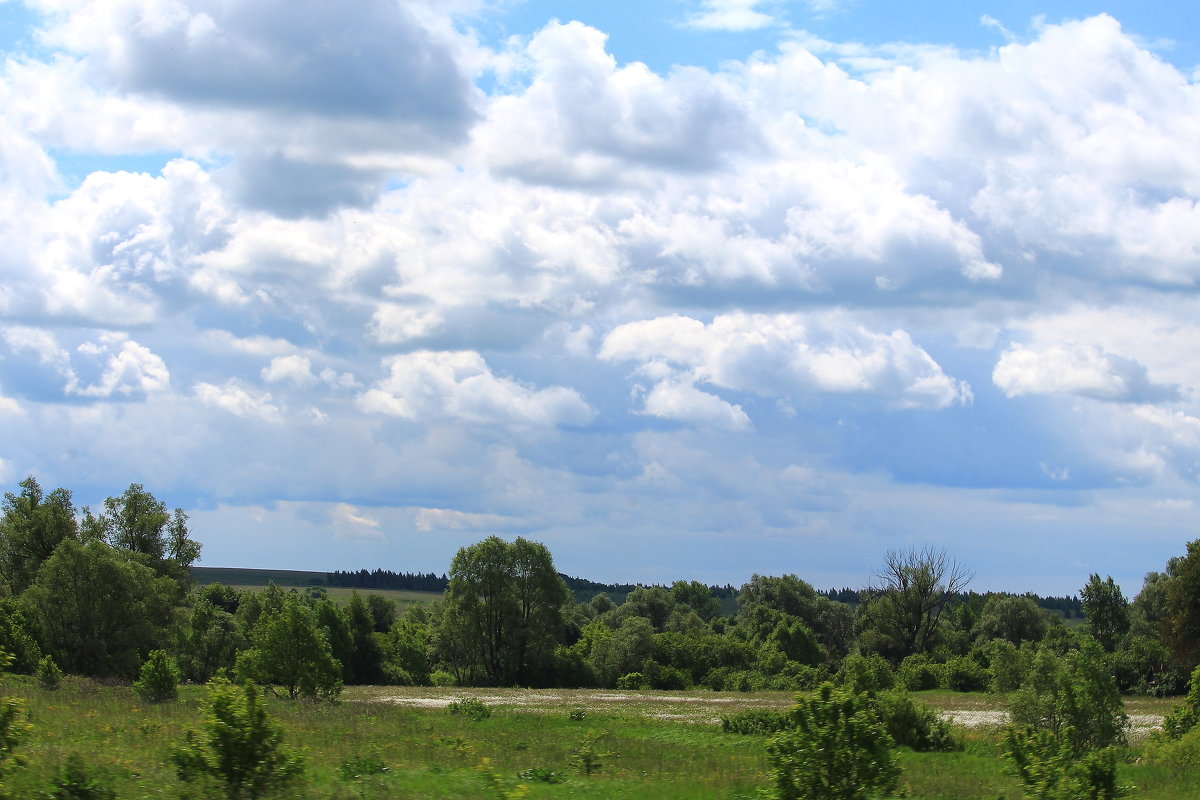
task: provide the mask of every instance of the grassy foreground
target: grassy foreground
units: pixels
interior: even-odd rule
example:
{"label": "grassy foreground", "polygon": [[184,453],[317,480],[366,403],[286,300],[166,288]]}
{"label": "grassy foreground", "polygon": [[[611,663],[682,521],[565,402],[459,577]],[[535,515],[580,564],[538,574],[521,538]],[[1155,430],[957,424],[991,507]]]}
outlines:
{"label": "grassy foreground", "polygon": [[[338,705],[270,701],[270,713],[284,726],[286,743],[304,753],[309,763],[304,782],[288,789],[286,797],[321,800],[451,798],[634,798],[751,800],[768,779],[764,738],[723,734],[713,720],[721,714],[752,706],[787,706],[791,697],[783,693],[744,695],[697,692],[657,693],[652,692],[444,690],[352,686]],[[50,787],[67,755],[75,752],[122,799],[204,797],[178,782],[165,756],[187,728],[198,728],[203,687],[182,687],[181,700],[163,705],[144,704],[129,688],[70,678],[56,691],[45,691],[27,677],[0,676],[0,695],[24,698],[35,731],[21,751],[28,761],[2,784],[12,798],[34,798]],[[901,753],[905,785],[916,800],[1019,800],[1020,790],[998,754],[996,733],[986,728],[962,729],[967,750],[948,754]],[[1134,786],[1130,796],[1169,800],[1191,800],[1200,795],[1200,776],[1177,774],[1136,763],[1137,747],[1120,770],[1120,782]],[[445,702],[461,695],[481,698],[494,713],[478,722],[447,712]],[[923,698],[935,705],[995,709],[999,705],[991,695],[929,695]],[[580,769],[588,754],[599,768],[589,776]],[[386,766],[388,771],[370,775],[370,765]]]}

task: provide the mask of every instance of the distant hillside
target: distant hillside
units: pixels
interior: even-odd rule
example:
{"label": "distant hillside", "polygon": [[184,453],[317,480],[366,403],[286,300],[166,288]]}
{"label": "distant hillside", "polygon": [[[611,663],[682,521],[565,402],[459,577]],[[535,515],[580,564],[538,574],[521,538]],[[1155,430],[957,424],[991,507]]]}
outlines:
{"label": "distant hillside", "polygon": [[209,567],[191,566],[191,577],[200,585],[219,583],[232,586],[266,586],[270,581],[282,587],[296,587],[329,585],[326,580],[327,572],[285,570]]}

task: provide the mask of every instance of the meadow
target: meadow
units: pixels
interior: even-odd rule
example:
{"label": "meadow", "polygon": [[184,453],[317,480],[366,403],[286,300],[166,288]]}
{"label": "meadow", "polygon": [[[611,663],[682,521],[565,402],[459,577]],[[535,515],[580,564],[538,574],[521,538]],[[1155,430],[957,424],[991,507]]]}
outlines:
{"label": "meadow", "polygon": [[[441,689],[428,687],[348,687],[337,704],[269,700],[269,711],[284,729],[285,743],[302,752],[308,762],[304,780],[283,794],[301,800],[480,798],[661,798],[665,800],[749,800],[769,781],[764,738],[723,733],[717,721],[722,715],[754,707],[786,708],[794,697],[784,692],[745,693],[558,690]],[[67,677],[58,690],[44,690],[31,677],[0,676],[0,695],[23,698],[35,730],[21,750],[28,762],[8,777],[4,788],[13,798],[33,798],[51,786],[68,754],[78,753],[91,773],[123,799],[213,797],[178,781],[166,758],[172,746],[200,724],[204,687],[183,685],[178,702],[146,704],[126,686]],[[921,692],[920,699],[972,725],[955,726],[967,747],[957,753],[900,753],[908,795],[919,800],[1017,800],[1022,794],[999,754],[999,736],[988,715],[1003,711],[1003,698],[983,693]],[[1200,777],[1140,764],[1136,742],[1118,772],[1121,782],[1132,787],[1130,796],[1167,800],[1191,800],[1200,794]],[[1131,698],[1127,708],[1136,720],[1155,722],[1170,707],[1171,701]],[[483,720],[449,712],[447,704],[464,696],[481,700],[492,714]]]}

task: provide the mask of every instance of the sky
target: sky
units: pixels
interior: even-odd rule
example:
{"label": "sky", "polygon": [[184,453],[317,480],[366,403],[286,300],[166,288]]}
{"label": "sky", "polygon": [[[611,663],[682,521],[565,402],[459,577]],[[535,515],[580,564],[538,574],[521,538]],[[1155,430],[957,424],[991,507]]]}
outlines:
{"label": "sky", "polygon": [[561,572],[603,581],[743,583],[753,575],[794,573],[819,587],[866,586],[890,549],[941,548],[976,575],[971,589],[1072,595],[1095,573],[1114,576],[1129,596],[1200,532],[1200,6],[1193,2],[887,2],[883,0],[363,0],[349,6],[308,0],[0,0],[0,485],[13,492],[28,474],[94,508],[135,481],[187,514],[205,566],[445,572],[456,549],[492,534],[545,542]]}

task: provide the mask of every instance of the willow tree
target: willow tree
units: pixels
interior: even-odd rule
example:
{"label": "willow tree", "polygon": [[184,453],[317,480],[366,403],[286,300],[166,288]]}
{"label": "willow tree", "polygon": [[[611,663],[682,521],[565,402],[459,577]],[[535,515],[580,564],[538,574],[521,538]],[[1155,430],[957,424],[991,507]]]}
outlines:
{"label": "willow tree", "polygon": [[551,663],[555,646],[563,640],[563,611],[572,596],[557,572],[547,547],[518,537],[512,544],[494,536],[459,550],[452,561],[437,637],[443,644],[441,656],[460,675],[470,682],[493,685],[530,684],[542,682]]}

